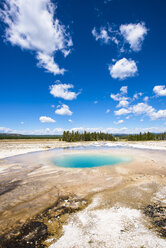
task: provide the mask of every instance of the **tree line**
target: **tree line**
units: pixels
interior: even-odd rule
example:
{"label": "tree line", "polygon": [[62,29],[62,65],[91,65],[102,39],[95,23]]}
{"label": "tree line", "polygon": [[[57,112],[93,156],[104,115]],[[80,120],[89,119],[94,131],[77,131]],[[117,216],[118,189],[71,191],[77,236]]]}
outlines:
{"label": "tree line", "polygon": [[154,134],[150,132],[145,133],[141,133],[141,131],[139,134],[129,135],[125,138],[129,141],[142,141],[157,140],[166,140],[166,132],[164,133],[158,134]]}
{"label": "tree line", "polygon": [[114,141],[116,140],[114,136],[111,134],[99,132],[87,132],[85,131],[82,133],[71,131],[73,132],[65,131],[64,131],[62,136],[62,140],[65,141],[69,142],[86,141],[98,141],[102,140],[109,141]]}
{"label": "tree line", "polygon": [[166,131],[165,133],[155,134],[150,132],[144,133],[134,134],[126,135],[118,137],[117,136],[115,137],[111,134],[100,132],[87,132],[85,131],[82,133],[71,131],[73,132],[68,131],[64,131],[62,137],[59,139],[61,140],[69,142],[86,141],[114,141],[122,139],[126,139],[128,141],[141,141],[160,140],[166,140]]}

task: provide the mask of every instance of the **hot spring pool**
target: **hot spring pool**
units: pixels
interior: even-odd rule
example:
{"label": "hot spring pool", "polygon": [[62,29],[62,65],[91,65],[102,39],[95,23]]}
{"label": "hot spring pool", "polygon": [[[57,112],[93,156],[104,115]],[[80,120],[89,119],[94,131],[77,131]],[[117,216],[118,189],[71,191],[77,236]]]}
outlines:
{"label": "hot spring pool", "polygon": [[60,167],[71,168],[88,168],[104,166],[109,165],[114,165],[125,162],[127,162],[131,159],[125,157],[125,158],[114,156],[104,155],[100,155],[92,154],[94,155],[80,154],[72,154],[68,155],[63,155],[52,158],[52,160],[53,164]]}

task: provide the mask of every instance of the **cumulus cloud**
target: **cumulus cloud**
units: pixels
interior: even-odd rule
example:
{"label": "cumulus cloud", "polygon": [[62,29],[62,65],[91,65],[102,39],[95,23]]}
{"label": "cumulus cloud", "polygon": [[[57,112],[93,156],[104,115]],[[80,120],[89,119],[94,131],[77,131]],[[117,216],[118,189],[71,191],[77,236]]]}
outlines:
{"label": "cumulus cloud", "polygon": [[164,119],[166,118],[166,109],[161,110],[157,110],[151,106],[146,103],[139,103],[137,104],[127,108],[122,108],[117,111],[114,111],[114,114],[118,116],[122,115],[126,115],[130,113],[134,114],[135,115],[144,115],[148,116],[151,120]]}
{"label": "cumulus cloud", "polygon": [[114,111],[115,115],[120,116],[121,115],[125,115],[131,113],[131,111],[130,110],[125,108],[122,108],[116,111]]}
{"label": "cumulus cloud", "polygon": [[72,119],[67,120],[71,123],[72,123]]}
{"label": "cumulus cloud", "polygon": [[166,86],[164,85],[158,85],[153,88],[153,92],[158,96],[166,96]]}
{"label": "cumulus cloud", "polygon": [[112,94],[111,92],[110,97],[111,98],[115,101],[122,101],[123,100],[124,101],[128,99],[129,98],[118,93],[116,94]]}
{"label": "cumulus cloud", "polygon": [[55,123],[56,121],[50,117],[45,116],[41,116],[39,119],[41,123]]}
{"label": "cumulus cloud", "polygon": [[114,124],[118,124],[116,125],[121,124],[125,121],[121,120],[117,120],[119,121],[114,121]]}
{"label": "cumulus cloud", "polygon": [[54,18],[56,6],[49,0],[28,0],[24,1],[20,0],[6,0],[1,11],[1,18],[6,25],[6,31],[5,35],[6,39],[13,45],[19,46],[23,49],[27,49],[36,52],[36,57],[38,60],[38,66],[42,67],[55,75],[59,74],[63,74],[65,70],[59,68],[58,64],[54,62],[54,55],[57,51],[61,51],[65,56],[70,52],[70,48],[72,45],[72,41],[70,36],[67,32],[65,26],[61,24],[57,18]]}
{"label": "cumulus cloud", "polygon": [[149,115],[156,110],[151,106],[145,103],[139,103],[135,105],[130,108],[133,113],[136,114],[140,115],[141,114],[145,114]]}
{"label": "cumulus cloud", "polygon": [[134,60],[130,59],[123,58],[119,60],[113,65],[109,65],[109,67],[110,75],[115,79],[119,79],[123,80],[129,77],[134,77],[136,75],[137,71],[138,71],[137,66]]}
{"label": "cumulus cloud", "polygon": [[127,95],[128,87],[129,86],[122,86],[120,89],[120,93],[114,94],[110,94],[110,98],[111,98],[115,101],[127,101],[128,97],[125,96],[126,93]]}
{"label": "cumulus cloud", "polygon": [[130,103],[126,100],[122,100],[122,102],[121,100],[117,106],[118,107],[127,107],[129,104]]}
{"label": "cumulus cloud", "polygon": [[70,91],[68,90],[73,88],[75,87],[71,84],[60,84],[62,83],[58,84],[52,85],[50,87],[50,92],[53,96],[58,98],[62,98],[66,100],[72,100],[77,98],[77,96],[81,93],[76,93],[72,91]]}
{"label": "cumulus cloud", "polygon": [[98,32],[96,28],[92,29],[92,33],[96,40],[97,41],[99,40],[106,44],[109,44],[110,42],[111,41],[115,43],[119,49],[120,53],[125,52],[129,49],[126,49],[125,44],[129,44],[131,50],[135,52],[137,52],[141,50],[142,46],[142,44],[148,31],[144,22],[141,22],[137,23],[122,24],[117,28],[115,28],[115,25],[111,26],[109,24],[105,27],[101,27]]}
{"label": "cumulus cloud", "polygon": [[129,43],[130,47],[133,51],[140,51],[142,46],[142,44],[144,40],[148,30],[147,29],[144,22],[141,23],[133,24],[132,23],[128,24],[120,25],[120,32],[123,37],[124,37],[125,41]]}
{"label": "cumulus cloud", "polygon": [[150,118],[153,120],[162,119],[166,119],[166,109],[162,110],[155,111],[151,113],[150,114]]}
{"label": "cumulus cloud", "polygon": [[110,111],[110,109],[108,109],[107,108],[106,113],[109,113]]}
{"label": "cumulus cloud", "polygon": [[55,112],[56,114],[61,115],[66,115],[71,116],[73,114],[70,110],[68,105],[64,104],[63,104],[59,106],[58,106],[56,111]]}

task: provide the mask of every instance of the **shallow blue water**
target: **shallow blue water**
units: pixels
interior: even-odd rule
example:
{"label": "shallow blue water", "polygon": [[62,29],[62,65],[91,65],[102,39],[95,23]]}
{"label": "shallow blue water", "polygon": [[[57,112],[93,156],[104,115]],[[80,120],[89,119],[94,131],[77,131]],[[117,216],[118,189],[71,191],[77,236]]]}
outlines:
{"label": "shallow blue water", "polygon": [[57,166],[69,168],[88,168],[104,166],[109,165],[114,165],[125,162],[129,161],[130,159],[125,157],[125,158],[113,156],[103,155],[98,155],[94,154],[90,155],[82,154],[84,155],[74,154],[71,155],[65,155],[54,157],[52,160],[53,163]]}

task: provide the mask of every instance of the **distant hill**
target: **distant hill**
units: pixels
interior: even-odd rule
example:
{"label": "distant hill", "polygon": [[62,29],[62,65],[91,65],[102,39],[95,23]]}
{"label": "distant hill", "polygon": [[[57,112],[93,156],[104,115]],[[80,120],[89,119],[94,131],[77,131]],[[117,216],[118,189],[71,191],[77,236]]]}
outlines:
{"label": "distant hill", "polygon": [[0,133],[0,139],[58,139],[62,137],[62,135],[25,135],[14,133]]}

